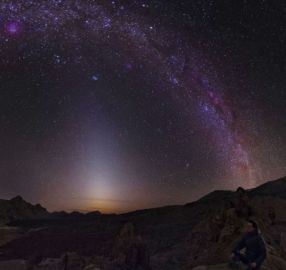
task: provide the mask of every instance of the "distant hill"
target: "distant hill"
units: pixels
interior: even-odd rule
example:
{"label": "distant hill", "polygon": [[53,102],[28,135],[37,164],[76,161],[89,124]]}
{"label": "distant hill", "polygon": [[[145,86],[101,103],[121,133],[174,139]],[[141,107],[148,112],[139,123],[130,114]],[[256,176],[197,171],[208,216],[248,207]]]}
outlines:
{"label": "distant hill", "polygon": [[[50,213],[43,207],[39,204],[33,205],[25,201],[21,196],[17,196],[17,197],[7,200],[0,199],[0,224],[4,224],[18,220],[41,219],[45,218],[54,219],[64,219],[87,218],[93,218],[101,216],[105,216],[98,211],[87,213],[82,213],[76,212],[68,213],[63,211]],[[286,176],[277,180],[267,182],[253,189],[245,190],[245,191],[250,197],[263,196],[269,196],[279,198],[286,199]],[[187,203],[182,207],[187,207],[199,204],[209,204],[214,203],[222,206],[225,202],[230,200],[235,195],[237,191],[221,190],[216,190],[206,195],[194,202]],[[157,213],[173,212],[169,209],[178,209],[183,206],[177,205],[172,206],[167,206],[149,209],[138,210],[123,214],[121,216],[133,216],[142,215],[143,213],[150,214],[155,212]]]}
{"label": "distant hill", "polygon": [[43,207],[39,204],[33,205],[25,201],[21,196],[16,196],[18,197],[13,198],[10,200],[0,200],[0,224],[5,224],[15,220],[30,219],[36,219],[43,218],[49,215],[48,211]]}
{"label": "distant hill", "polygon": [[[269,196],[279,198],[286,199],[286,177],[284,177],[279,179],[267,182],[255,188],[246,190],[245,191],[250,197],[259,196]],[[207,194],[195,202],[189,203],[186,204],[186,206],[190,205],[194,203],[209,203],[214,202],[218,203],[232,198],[239,188],[240,189],[244,190],[243,188],[239,187],[236,191],[222,190],[216,190]]]}
{"label": "distant hill", "polygon": [[234,192],[233,191],[223,190],[216,190],[212,192],[211,192],[201,198],[197,201],[195,202],[200,203],[201,203],[213,201],[217,201],[227,199],[231,197]]}
{"label": "distant hill", "polygon": [[267,182],[253,189],[248,191],[249,195],[253,196],[257,196],[261,195],[266,196],[278,197],[284,199],[286,199],[286,177],[284,177],[277,180]]}

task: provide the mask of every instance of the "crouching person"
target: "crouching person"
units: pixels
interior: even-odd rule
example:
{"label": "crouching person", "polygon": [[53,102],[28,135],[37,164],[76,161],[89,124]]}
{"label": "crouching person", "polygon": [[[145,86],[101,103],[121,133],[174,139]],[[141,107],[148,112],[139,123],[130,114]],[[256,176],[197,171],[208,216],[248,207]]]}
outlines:
{"label": "crouching person", "polygon": [[246,226],[246,233],[236,245],[232,252],[230,266],[233,269],[239,269],[239,264],[242,263],[248,266],[247,270],[259,270],[262,264],[266,257],[266,251],[265,244],[258,230],[257,224],[253,220],[248,220]]}

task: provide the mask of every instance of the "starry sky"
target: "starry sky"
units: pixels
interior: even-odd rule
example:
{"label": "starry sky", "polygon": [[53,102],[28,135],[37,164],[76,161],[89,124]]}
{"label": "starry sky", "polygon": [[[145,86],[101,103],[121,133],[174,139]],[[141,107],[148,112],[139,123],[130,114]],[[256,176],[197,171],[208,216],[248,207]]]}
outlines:
{"label": "starry sky", "polygon": [[216,0],[173,1],[169,0],[19,0],[15,1],[1,0],[0,8],[0,198],[8,199],[19,194],[27,201],[44,205],[48,210],[122,212],[146,208],[190,202],[216,189],[235,189],[239,186],[249,188],[286,175],[286,8],[284,1]]}

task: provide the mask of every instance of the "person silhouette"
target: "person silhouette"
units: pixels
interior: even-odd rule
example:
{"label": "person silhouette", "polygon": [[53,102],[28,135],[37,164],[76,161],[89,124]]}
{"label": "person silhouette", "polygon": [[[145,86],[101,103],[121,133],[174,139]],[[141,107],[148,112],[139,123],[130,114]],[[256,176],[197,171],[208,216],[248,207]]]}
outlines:
{"label": "person silhouette", "polygon": [[258,228],[257,223],[252,220],[248,220],[246,226],[246,232],[245,234],[236,245],[232,251],[230,266],[233,269],[238,269],[240,262],[248,266],[247,270],[258,270],[261,266],[266,257],[266,251],[265,244],[259,232]]}

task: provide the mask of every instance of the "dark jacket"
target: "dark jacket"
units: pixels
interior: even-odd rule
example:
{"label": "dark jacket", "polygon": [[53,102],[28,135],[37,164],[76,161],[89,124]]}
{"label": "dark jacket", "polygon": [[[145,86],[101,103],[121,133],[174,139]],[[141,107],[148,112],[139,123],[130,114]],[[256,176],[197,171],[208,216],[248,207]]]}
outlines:
{"label": "dark jacket", "polygon": [[245,256],[252,262],[256,262],[257,265],[260,265],[266,257],[266,251],[265,244],[263,240],[256,229],[254,231],[247,233],[237,244],[233,251],[234,254],[245,248],[246,248]]}

